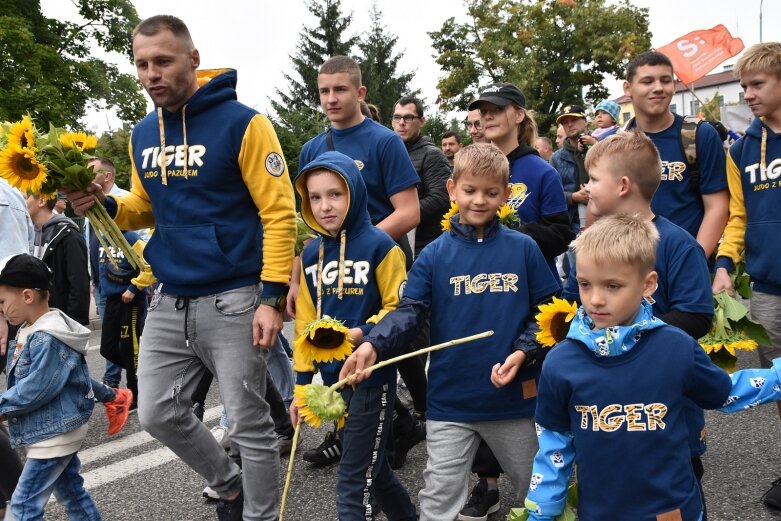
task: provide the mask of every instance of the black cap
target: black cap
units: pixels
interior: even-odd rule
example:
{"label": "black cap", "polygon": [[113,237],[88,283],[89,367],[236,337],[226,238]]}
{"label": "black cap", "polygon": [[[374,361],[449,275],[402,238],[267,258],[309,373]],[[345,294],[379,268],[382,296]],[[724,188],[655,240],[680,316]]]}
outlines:
{"label": "black cap", "polygon": [[487,86],[480,93],[479,98],[471,103],[468,108],[470,111],[478,108],[482,102],[491,103],[500,107],[506,106],[512,103],[524,108],[526,107],[526,100],[524,95],[520,89],[514,85],[509,83],[495,83]]}
{"label": "black cap", "polygon": [[557,125],[560,124],[561,120],[566,117],[573,117],[587,119],[585,107],[576,104],[566,105],[568,106],[563,107],[562,112],[557,116],[556,123]]}
{"label": "black cap", "polygon": [[49,290],[52,273],[48,266],[41,260],[29,254],[18,254],[20,255],[10,256],[0,260],[0,285],[4,285],[13,287],[45,290]]}

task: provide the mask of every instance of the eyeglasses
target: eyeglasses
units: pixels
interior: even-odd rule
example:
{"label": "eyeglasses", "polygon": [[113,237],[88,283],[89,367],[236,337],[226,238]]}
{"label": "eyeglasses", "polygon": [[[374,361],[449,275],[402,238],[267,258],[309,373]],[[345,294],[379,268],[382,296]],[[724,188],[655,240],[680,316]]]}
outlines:
{"label": "eyeglasses", "polygon": [[401,116],[403,115],[394,114],[391,119],[395,122],[399,122],[402,120],[406,123],[410,123],[416,119],[420,119],[420,116],[408,114]]}
{"label": "eyeglasses", "polygon": [[471,128],[473,128],[480,131],[481,127],[480,120],[476,120],[474,121],[464,121],[464,124],[467,130]]}

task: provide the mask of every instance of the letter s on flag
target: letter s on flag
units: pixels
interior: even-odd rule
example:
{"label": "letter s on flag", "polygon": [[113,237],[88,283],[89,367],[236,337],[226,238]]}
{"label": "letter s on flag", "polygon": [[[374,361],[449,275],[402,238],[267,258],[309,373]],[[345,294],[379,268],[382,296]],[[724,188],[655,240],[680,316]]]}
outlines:
{"label": "letter s on flag", "polygon": [[669,57],[673,65],[674,71],[681,81],[688,84],[698,80],[727,59],[736,55],[744,49],[744,44],[740,38],[733,38],[726,27],[721,24],[707,30],[700,30],[691,32],[656,50]]}

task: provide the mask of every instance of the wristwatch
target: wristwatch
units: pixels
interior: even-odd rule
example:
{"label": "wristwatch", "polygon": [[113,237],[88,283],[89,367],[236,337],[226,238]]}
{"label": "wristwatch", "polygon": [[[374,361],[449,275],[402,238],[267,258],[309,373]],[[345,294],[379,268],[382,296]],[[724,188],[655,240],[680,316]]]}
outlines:
{"label": "wristwatch", "polygon": [[281,313],[285,311],[286,307],[286,296],[285,294],[275,297],[260,297],[260,304],[269,306],[275,309]]}

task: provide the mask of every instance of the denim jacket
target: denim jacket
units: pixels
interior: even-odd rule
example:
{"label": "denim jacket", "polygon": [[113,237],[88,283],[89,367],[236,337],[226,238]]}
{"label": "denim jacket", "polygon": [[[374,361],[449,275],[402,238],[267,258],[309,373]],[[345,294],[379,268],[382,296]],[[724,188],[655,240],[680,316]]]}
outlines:
{"label": "denim jacket", "polygon": [[33,444],[73,430],[86,423],[90,418],[94,405],[90,378],[85,358],[89,330],[71,319],[59,310],[54,309],[40,317],[32,326],[24,345],[17,345],[13,355],[8,358],[8,390],[0,395],[0,415],[7,416],[11,443],[14,447]]}

